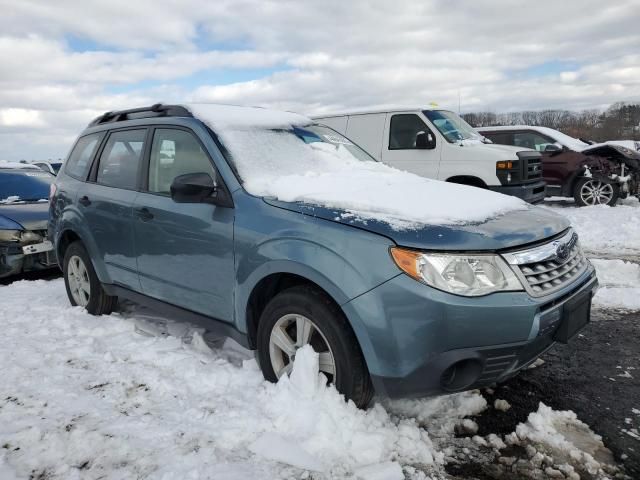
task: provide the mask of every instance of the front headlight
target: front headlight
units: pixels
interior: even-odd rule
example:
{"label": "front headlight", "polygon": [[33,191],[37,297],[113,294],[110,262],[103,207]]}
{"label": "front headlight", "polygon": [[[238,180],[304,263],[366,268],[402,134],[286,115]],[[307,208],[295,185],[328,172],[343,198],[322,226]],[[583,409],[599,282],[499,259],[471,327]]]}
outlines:
{"label": "front headlight", "polygon": [[21,238],[22,231],[20,230],[0,230],[0,242],[19,242]]}
{"label": "front headlight", "polygon": [[392,246],[391,254],[394,261],[399,268],[413,278],[435,288],[454,294],[466,296],[479,296],[501,291],[519,291],[524,290],[521,283],[507,264],[500,256],[492,254],[474,254],[470,255],[438,253],[424,253]]}

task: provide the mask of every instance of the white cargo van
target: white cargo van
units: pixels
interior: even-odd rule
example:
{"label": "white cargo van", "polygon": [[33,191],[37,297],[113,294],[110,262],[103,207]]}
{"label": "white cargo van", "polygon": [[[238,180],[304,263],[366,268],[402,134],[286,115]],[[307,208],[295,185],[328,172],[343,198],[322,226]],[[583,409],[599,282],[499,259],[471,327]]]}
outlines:
{"label": "white cargo van", "polygon": [[541,153],[529,149],[485,143],[483,137],[454,112],[440,109],[420,107],[346,112],[312,117],[319,122],[331,127],[357,143],[377,159],[390,165],[425,177],[486,188],[521,198],[532,203],[541,202],[545,196],[545,184],[542,177]]}

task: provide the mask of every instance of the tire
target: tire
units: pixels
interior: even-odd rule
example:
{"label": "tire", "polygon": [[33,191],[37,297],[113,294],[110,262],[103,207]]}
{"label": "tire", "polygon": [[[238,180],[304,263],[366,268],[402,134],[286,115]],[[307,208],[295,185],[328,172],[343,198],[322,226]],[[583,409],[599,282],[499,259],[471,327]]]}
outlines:
{"label": "tire", "polygon": [[[272,332],[278,339],[283,330],[292,343],[293,353],[303,344],[308,343],[320,354],[320,369],[327,377],[329,383],[333,383],[338,391],[361,408],[368,406],[373,395],[373,389],[366,364],[356,337],[341,310],[326,294],[311,286],[297,286],[282,291],[268,303],[260,318],[257,335],[257,346],[259,363],[265,379],[275,383],[280,378],[276,368],[280,369],[280,375],[289,373],[293,364],[292,359],[276,344],[282,340],[272,341]],[[303,330],[311,332],[306,342],[298,340],[294,345],[294,338],[298,338],[298,325],[303,325]],[[331,359],[333,363],[333,375],[331,371]]]}
{"label": "tire", "polygon": [[96,274],[89,256],[83,244],[79,241],[74,241],[67,249],[64,256],[63,265],[63,274],[67,293],[70,303],[74,306],[83,306],[91,315],[98,315],[109,314],[115,309],[117,302],[117,297],[107,295],[104,290]]}
{"label": "tire", "polygon": [[574,197],[575,201],[578,206],[589,206],[602,204],[610,206],[615,206],[619,197],[619,186],[615,183],[597,178],[589,177],[581,177],[576,183],[574,189]]}

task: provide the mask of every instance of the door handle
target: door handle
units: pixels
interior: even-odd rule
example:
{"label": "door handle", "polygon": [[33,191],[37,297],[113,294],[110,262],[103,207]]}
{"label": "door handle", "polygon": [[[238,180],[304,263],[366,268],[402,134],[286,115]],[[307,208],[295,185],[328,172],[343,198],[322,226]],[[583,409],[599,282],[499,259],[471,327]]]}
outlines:
{"label": "door handle", "polygon": [[154,215],[145,207],[141,208],[136,211],[137,216],[143,221],[148,221],[154,218]]}
{"label": "door handle", "polygon": [[84,206],[89,206],[91,203],[90,199],[85,195],[79,199],[79,203]]}

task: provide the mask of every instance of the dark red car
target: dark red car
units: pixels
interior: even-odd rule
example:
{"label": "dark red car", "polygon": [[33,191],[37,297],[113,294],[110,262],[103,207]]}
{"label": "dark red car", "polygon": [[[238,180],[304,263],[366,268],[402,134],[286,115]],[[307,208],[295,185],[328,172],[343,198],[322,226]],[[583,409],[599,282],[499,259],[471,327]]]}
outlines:
{"label": "dark red car", "polygon": [[482,135],[494,143],[530,148],[542,153],[543,178],[547,183],[547,196],[556,196],[573,197],[579,206],[602,204],[615,205],[619,198],[625,198],[630,195],[640,196],[640,152],[614,142],[598,144],[591,144],[546,127],[530,126],[499,126],[497,127],[482,127],[475,129]]}

